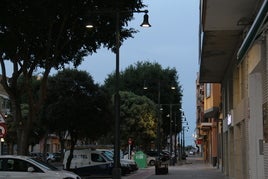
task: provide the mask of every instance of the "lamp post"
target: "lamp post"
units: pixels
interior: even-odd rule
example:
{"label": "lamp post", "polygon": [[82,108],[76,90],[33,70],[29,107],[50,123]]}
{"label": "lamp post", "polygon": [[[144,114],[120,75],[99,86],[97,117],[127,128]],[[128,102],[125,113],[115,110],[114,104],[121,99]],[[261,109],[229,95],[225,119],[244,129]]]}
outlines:
{"label": "lamp post", "polygon": [[172,158],[173,146],[173,142],[172,139],[173,141],[172,136],[172,104],[170,104],[170,165],[174,164],[173,163]]}
{"label": "lamp post", "polygon": [[[114,165],[112,178],[114,179],[118,179],[121,178],[120,158],[120,105],[119,86],[119,62],[120,56],[119,58],[120,40],[120,23],[119,25],[120,17],[120,11],[117,11],[116,14],[116,67],[115,74],[116,72],[115,89],[115,136],[114,155]],[[135,11],[133,12],[139,13],[144,12],[145,14],[143,23],[140,25],[143,27],[149,27],[151,26],[148,21],[148,14],[147,16],[148,11],[146,10],[144,11]]]}
{"label": "lamp post", "polygon": [[[158,115],[157,120],[157,154],[158,158],[160,157],[160,153],[161,149],[160,144],[161,143],[160,138],[160,132],[161,116],[161,105],[170,105],[170,110],[172,114],[172,105],[180,105],[178,104],[160,104],[161,90],[161,80],[159,80],[161,79],[157,80],[158,87],[158,91],[157,106],[157,117]],[[144,82],[144,84],[143,89],[146,90],[149,88],[146,86],[146,82]],[[172,85],[170,88],[171,90],[175,90],[176,88],[176,87]],[[172,119],[172,118],[173,117],[169,118]]]}
{"label": "lamp post", "polygon": [[[189,130],[188,123],[185,116],[183,111],[182,111],[181,126],[182,126],[181,128],[180,143],[179,158],[179,160],[185,159],[185,155],[184,157],[185,153],[185,129],[187,126],[187,130],[188,128]],[[183,123],[186,123],[186,126],[183,126]]]}
{"label": "lamp post", "polygon": [[[174,146],[175,146],[174,148],[175,160],[177,156],[176,155],[176,149],[177,141],[176,143],[177,137],[176,125],[177,126],[176,116],[175,114],[175,119],[173,122],[173,106],[180,106],[180,104],[178,103],[174,104],[160,104],[163,105],[168,105],[169,107],[169,111],[170,109],[168,117],[170,118],[170,135],[169,133],[170,139],[170,144],[169,148],[171,160],[170,161],[170,165],[173,165],[174,163],[172,159],[173,147],[173,127],[172,123],[174,122],[175,131],[174,142]],[[172,87],[170,88],[173,90],[176,88]]]}
{"label": "lamp post", "polygon": [[180,137],[177,132],[177,125],[178,127],[177,123],[177,119],[175,114],[175,145],[174,143],[175,147],[175,163],[177,163],[178,157],[178,153],[176,153],[180,151],[176,149],[180,149],[178,148],[178,144],[180,141]]}
{"label": "lamp post", "polygon": [[160,110],[161,106],[160,108],[160,94],[161,96],[160,87],[160,79],[158,82],[158,108],[157,112],[158,110],[158,114],[157,129],[157,156],[159,161],[160,153],[160,116],[161,118]]}
{"label": "lamp post", "polygon": [[[157,85],[158,92],[157,103],[157,156],[158,158],[156,159],[159,159],[160,153],[160,124],[161,112],[160,114],[161,108],[160,102],[161,94],[161,84],[159,79]],[[143,89],[145,90],[149,89],[148,88],[145,84],[144,82],[144,86]]]}
{"label": "lamp post", "polygon": [[[149,17],[148,16],[148,10],[138,11],[125,11],[115,10],[117,11],[99,12],[94,12],[99,14],[102,13],[115,13],[116,17],[116,52],[115,50],[116,58],[115,81],[115,93],[114,97],[115,105],[115,131],[114,152],[114,166],[112,174],[112,179],[117,179],[121,178],[120,157],[120,106],[119,85],[119,67],[120,55],[119,57],[120,51],[120,13],[131,13],[129,12],[136,13],[145,13],[143,23],[139,26],[146,27],[151,27],[151,26],[148,21]],[[92,28],[95,27],[91,24],[87,24],[86,27],[88,28]]]}
{"label": "lamp post", "polygon": [[[182,129],[182,140],[183,138],[182,145],[182,155],[185,155],[185,127],[186,129],[187,130],[190,128],[187,126],[183,126]],[[186,127],[187,127],[188,128],[186,128]]]}

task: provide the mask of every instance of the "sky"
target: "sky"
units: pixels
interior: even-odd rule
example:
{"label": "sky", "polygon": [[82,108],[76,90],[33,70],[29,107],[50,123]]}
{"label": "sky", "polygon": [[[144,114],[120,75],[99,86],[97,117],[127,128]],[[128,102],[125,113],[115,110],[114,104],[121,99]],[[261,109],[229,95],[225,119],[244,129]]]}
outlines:
{"label": "sky", "polygon": [[[134,38],[127,39],[120,48],[120,71],[124,71],[129,65],[132,65],[139,61],[144,61],[157,62],[164,68],[176,68],[179,76],[179,81],[183,91],[182,105],[184,113],[189,125],[189,130],[185,132],[185,145],[194,145],[193,133],[195,133],[196,123],[196,89],[195,82],[199,68],[198,63],[198,55],[199,17],[199,0],[145,0],[143,1],[147,6],[149,21],[152,27],[148,28],[139,27],[143,20],[143,13],[135,13],[135,19],[130,22],[128,26],[136,29],[140,32],[134,34]],[[96,83],[103,84],[108,75],[115,71],[115,54],[106,49],[99,49],[97,53],[87,57],[78,69],[87,71],[93,78]]]}

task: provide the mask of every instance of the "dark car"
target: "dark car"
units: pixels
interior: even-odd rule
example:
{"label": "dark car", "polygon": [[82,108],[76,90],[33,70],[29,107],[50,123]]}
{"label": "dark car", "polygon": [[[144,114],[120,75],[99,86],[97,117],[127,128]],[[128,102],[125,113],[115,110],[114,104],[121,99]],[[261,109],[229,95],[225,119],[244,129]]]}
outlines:
{"label": "dark car", "polygon": [[[121,168],[120,166],[121,170],[121,174],[123,175],[130,174],[132,172],[132,168],[129,163],[123,162],[121,159],[120,162]],[[102,154],[105,156],[106,156],[107,159],[112,162],[113,165],[113,158],[112,158],[113,156],[108,155],[107,152],[103,152],[102,150]]]}
{"label": "dark car", "polygon": [[161,151],[160,154],[163,161],[165,161],[170,160],[171,156],[169,152],[167,151]]}
{"label": "dark car", "polygon": [[43,153],[39,152],[31,152],[30,155],[31,157],[36,158],[40,160],[43,160]]}
{"label": "dark car", "polygon": [[46,161],[50,163],[53,162],[60,162],[61,160],[61,153],[57,153],[59,152],[55,153],[47,153],[46,160]]}

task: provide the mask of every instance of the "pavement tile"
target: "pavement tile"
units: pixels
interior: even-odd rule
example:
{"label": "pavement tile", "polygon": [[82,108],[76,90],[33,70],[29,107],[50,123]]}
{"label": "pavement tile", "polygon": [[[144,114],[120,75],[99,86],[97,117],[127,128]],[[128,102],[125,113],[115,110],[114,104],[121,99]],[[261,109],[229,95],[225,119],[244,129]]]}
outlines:
{"label": "pavement tile", "polygon": [[174,166],[169,166],[168,169],[168,174],[164,175],[156,175],[155,172],[155,168],[153,167],[149,167],[145,169],[139,169],[139,171],[128,176],[122,177],[124,179],[229,179],[228,177],[224,176],[224,174],[218,169],[214,167],[213,167],[209,164],[204,163],[203,159],[201,157],[197,157],[193,156],[194,157],[188,157],[186,161],[180,163]]}

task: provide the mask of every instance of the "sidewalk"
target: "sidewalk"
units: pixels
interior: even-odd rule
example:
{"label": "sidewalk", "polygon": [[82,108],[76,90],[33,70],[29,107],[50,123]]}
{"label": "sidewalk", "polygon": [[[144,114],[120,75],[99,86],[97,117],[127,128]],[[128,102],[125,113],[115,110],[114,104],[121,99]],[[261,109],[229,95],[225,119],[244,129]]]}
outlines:
{"label": "sidewalk", "polygon": [[140,171],[132,175],[122,178],[129,179],[179,179],[228,179],[228,177],[226,177],[222,174],[220,170],[216,168],[214,168],[210,165],[203,162],[202,158],[196,157],[188,157],[186,161],[182,165],[170,166],[168,168],[168,174],[166,175],[155,175],[155,169],[154,167],[150,167],[145,169],[139,169]]}

